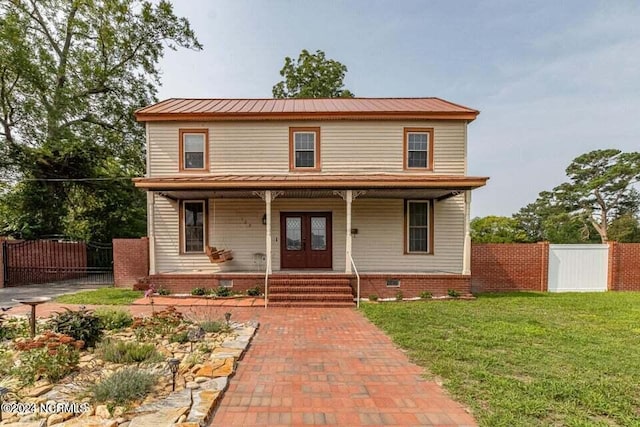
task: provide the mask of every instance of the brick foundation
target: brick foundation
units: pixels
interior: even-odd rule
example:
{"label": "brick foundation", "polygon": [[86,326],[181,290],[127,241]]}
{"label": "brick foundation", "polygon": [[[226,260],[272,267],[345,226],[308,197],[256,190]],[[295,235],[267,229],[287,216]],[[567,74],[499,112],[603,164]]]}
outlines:
{"label": "brick foundation", "polygon": [[548,269],[549,243],[544,242],[529,244],[472,244],[471,271],[472,275],[471,286],[473,292],[498,292],[521,291],[546,291],[548,287]]}
{"label": "brick foundation", "polygon": [[[400,290],[405,298],[418,297],[423,290],[430,292],[435,296],[446,295],[449,289],[453,289],[464,295],[470,293],[471,276],[458,275],[408,274],[404,273],[396,274],[390,273],[388,274],[361,274],[361,297],[366,298],[370,295],[374,294],[380,298],[393,298]],[[214,289],[220,285],[220,280],[229,279],[233,280],[233,290],[241,292],[256,286],[264,288],[264,274],[259,273],[235,274],[161,274],[150,276],[136,287],[142,290],[148,288],[148,283],[152,283],[156,289],[166,288],[173,293],[188,293],[195,288]],[[350,275],[333,274],[327,275],[309,273],[309,274],[274,274],[270,276],[270,280],[289,279],[338,278],[349,278],[356,294],[356,279]],[[387,287],[387,279],[400,279],[400,287]]]}
{"label": "brick foundation", "polygon": [[609,290],[616,291],[640,291],[640,243],[623,243],[609,242],[610,246],[609,253]]}
{"label": "brick foundation", "polygon": [[144,237],[139,239],[113,239],[114,283],[116,287],[132,287],[138,280],[147,276],[149,272],[149,251],[148,238]]}
{"label": "brick foundation", "polygon": [[[395,298],[398,292],[402,292],[404,298],[408,298],[419,297],[422,292],[428,291],[434,296],[440,296],[447,295],[448,290],[452,289],[463,295],[471,293],[471,276],[466,275],[444,274],[437,275],[431,274],[361,274],[361,289],[360,293],[362,298],[367,298],[372,295],[376,295],[380,298]],[[396,279],[400,281],[400,286],[391,287],[387,285],[387,280]],[[355,291],[356,284],[356,280],[352,278],[352,285]]]}

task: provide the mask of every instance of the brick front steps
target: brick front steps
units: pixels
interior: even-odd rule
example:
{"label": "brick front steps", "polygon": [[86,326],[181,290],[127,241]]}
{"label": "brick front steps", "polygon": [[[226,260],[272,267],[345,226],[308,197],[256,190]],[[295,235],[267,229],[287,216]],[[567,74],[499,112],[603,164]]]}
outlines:
{"label": "brick front steps", "polygon": [[355,307],[353,292],[351,287],[349,278],[335,277],[337,278],[300,278],[274,277],[269,280],[269,286],[268,305],[271,307]]}

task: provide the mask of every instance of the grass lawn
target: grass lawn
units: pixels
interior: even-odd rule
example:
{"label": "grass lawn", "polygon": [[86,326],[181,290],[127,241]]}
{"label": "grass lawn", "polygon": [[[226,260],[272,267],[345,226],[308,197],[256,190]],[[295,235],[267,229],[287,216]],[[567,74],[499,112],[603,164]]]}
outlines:
{"label": "grass lawn", "polygon": [[420,365],[443,380],[445,386],[454,397],[471,408],[479,423],[484,426],[527,426],[548,425],[587,426],[640,426],[640,293],[560,294],[509,294],[480,296],[476,301],[432,301],[400,303],[364,304],[360,307],[367,317],[382,329]]}
{"label": "grass lawn", "polygon": [[113,288],[100,288],[102,289],[84,291],[72,294],[64,295],[55,298],[55,301],[61,303],[74,304],[101,305],[127,305],[142,297],[144,293],[143,291],[136,291],[127,289]]}

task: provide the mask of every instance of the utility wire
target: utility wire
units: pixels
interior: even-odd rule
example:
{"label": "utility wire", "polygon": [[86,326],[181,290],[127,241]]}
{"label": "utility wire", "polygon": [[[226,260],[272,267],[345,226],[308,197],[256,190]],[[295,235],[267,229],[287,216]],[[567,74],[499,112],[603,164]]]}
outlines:
{"label": "utility wire", "polygon": [[50,182],[79,182],[98,181],[121,180],[130,180],[137,177],[131,176],[129,177],[113,177],[91,178],[35,178],[27,178],[12,180],[10,179],[0,178],[0,182],[16,182],[27,181]]}

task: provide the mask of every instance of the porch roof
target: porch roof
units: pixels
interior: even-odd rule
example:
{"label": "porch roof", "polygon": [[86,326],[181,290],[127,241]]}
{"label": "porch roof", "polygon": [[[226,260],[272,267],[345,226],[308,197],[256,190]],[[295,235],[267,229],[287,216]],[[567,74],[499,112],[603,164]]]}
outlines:
{"label": "porch roof", "polygon": [[172,198],[179,199],[193,197],[196,192],[209,197],[254,197],[252,192],[268,190],[285,190],[285,197],[324,197],[332,195],[332,191],[353,189],[367,191],[367,197],[389,198],[398,197],[416,197],[445,198],[457,194],[462,191],[475,189],[484,186],[489,178],[451,175],[416,174],[306,174],[268,175],[223,175],[219,174],[139,178],[134,179],[135,186],[150,191],[160,192]]}

